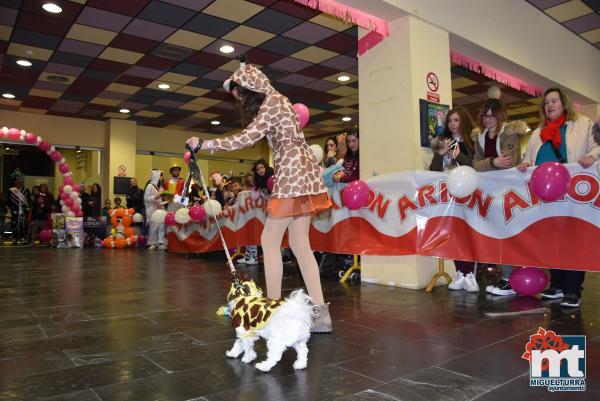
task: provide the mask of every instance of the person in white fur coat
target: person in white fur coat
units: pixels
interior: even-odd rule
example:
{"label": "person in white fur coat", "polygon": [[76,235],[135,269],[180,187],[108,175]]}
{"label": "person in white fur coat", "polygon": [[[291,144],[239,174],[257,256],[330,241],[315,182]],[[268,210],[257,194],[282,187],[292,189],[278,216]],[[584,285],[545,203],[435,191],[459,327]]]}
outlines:
{"label": "person in white fur coat", "polygon": [[148,236],[148,241],[149,249],[166,249],[165,240],[165,223],[158,224],[153,221],[152,216],[156,210],[164,210],[164,206],[162,202],[160,194],[162,191],[163,172],[159,170],[152,170],[149,183],[146,186],[144,193],[144,201],[147,219],[147,223],[149,227]]}

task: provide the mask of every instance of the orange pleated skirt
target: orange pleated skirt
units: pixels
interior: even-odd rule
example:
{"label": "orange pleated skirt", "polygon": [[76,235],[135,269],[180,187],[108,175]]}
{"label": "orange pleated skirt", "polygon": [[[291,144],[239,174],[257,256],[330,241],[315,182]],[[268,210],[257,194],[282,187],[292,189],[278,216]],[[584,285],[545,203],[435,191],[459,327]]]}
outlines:
{"label": "orange pleated skirt", "polygon": [[327,192],[314,195],[306,195],[290,198],[270,198],[267,208],[267,213],[268,217],[281,218],[292,217],[304,215],[314,215],[328,209],[333,205]]}

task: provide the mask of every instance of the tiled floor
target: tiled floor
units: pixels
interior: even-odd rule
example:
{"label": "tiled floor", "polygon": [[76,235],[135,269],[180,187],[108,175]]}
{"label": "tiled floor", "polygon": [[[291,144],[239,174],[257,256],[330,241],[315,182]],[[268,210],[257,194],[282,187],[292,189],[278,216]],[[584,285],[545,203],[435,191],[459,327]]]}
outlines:
{"label": "tiled floor", "polygon": [[[141,250],[69,250],[0,247],[0,400],[63,400],[67,401],[176,400],[493,400],[600,399],[600,279],[598,274],[587,274],[582,308],[571,312],[552,305],[547,312],[490,318],[485,312],[517,312],[543,306],[534,298],[500,298],[436,288],[433,293],[369,285],[340,285],[335,280],[323,282],[334,320],[334,334],[311,337],[308,369],[293,371],[294,352],[288,351],[281,362],[267,375],[237,360],[226,359],[224,353],[234,339],[229,320],[214,313],[224,299],[229,278],[225,265],[216,259],[209,261]],[[556,330],[558,334],[586,334],[588,340],[586,393],[555,394],[529,387],[527,362],[520,357],[527,339],[539,326]],[[284,289],[292,290],[301,284],[296,267],[285,267]],[[262,284],[262,267],[245,269]],[[259,342],[259,360],[264,358],[265,346]]]}

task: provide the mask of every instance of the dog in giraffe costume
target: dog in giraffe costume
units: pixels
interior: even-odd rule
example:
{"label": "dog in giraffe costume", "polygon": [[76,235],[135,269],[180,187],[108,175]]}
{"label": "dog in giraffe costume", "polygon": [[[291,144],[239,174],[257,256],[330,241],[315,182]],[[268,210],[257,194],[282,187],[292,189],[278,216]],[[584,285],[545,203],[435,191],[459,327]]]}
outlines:
{"label": "dog in giraffe costume", "polygon": [[254,349],[254,342],[260,337],[266,340],[268,351],[266,360],[256,364],[256,368],[264,372],[270,371],[281,358],[283,353],[288,347],[292,347],[296,350],[297,358],[293,365],[294,369],[304,369],[307,365],[308,350],[307,343],[310,337],[314,313],[310,298],[302,289],[294,291],[284,300],[274,300],[264,297],[262,291],[253,280],[242,274],[236,272],[227,297],[228,304],[233,326],[236,332],[237,338],[232,348],[226,352],[227,357],[236,358],[243,354],[241,361],[245,363],[249,363],[255,360],[257,355]]}

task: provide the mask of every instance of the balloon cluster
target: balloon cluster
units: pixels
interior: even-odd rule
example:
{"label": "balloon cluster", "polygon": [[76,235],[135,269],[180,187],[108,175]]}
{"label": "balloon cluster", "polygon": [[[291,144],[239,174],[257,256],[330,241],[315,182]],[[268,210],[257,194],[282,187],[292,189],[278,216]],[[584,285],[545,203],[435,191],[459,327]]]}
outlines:
{"label": "balloon cluster", "polygon": [[72,173],[69,166],[60,152],[51,144],[36,134],[15,128],[11,128],[3,127],[0,133],[0,137],[16,141],[21,141],[31,145],[37,146],[41,151],[45,152],[56,165],[58,169],[64,177],[63,182],[59,187],[61,211],[71,217],[82,217],[83,214],[81,206],[80,189],[79,185],[75,184],[72,177]]}
{"label": "balloon cluster", "polygon": [[210,199],[201,206],[199,205],[194,205],[188,208],[184,207],[181,208],[176,211],[157,210],[152,214],[151,219],[155,224],[164,224],[168,226],[184,225],[193,222],[198,222],[204,220],[207,216],[212,217],[220,215],[222,211],[221,205],[218,201]]}

